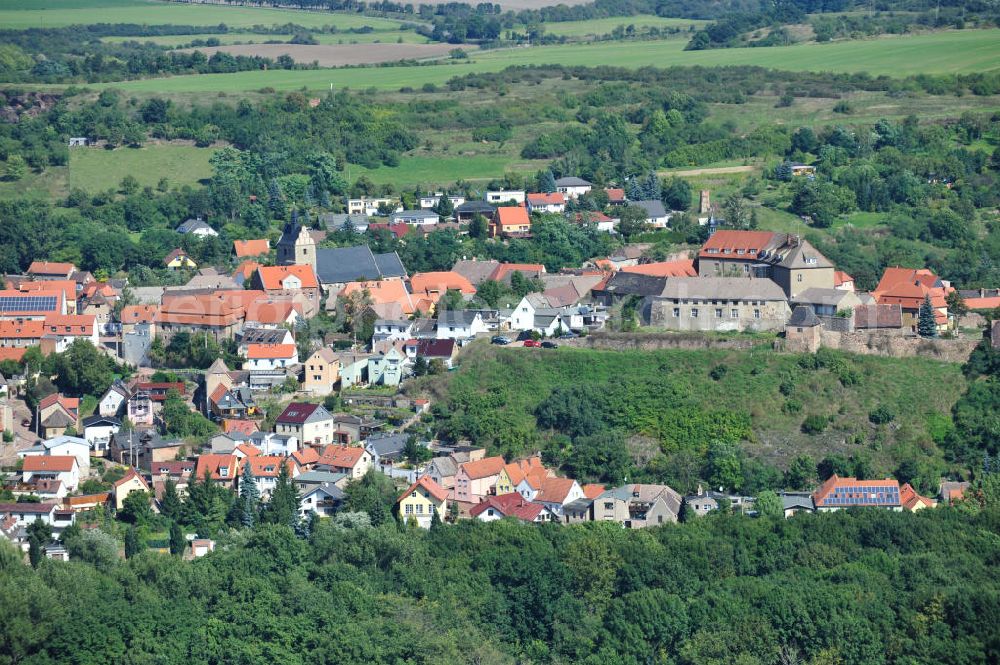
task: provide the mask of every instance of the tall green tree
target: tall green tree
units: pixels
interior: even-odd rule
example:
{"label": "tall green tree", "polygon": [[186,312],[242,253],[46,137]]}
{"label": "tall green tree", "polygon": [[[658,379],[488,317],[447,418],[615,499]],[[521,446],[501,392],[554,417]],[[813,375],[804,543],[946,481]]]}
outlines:
{"label": "tall green tree", "polygon": [[27,529],[29,545],[29,560],[32,567],[37,568],[45,555],[44,546],[49,543],[52,537],[52,530],[50,525],[44,522],[40,518],[36,518],[36,520],[28,525]]}
{"label": "tall green tree", "polygon": [[241,523],[246,527],[252,527],[257,523],[260,500],[260,493],[253,475],[250,460],[250,458],[245,459],[239,487],[240,516]]}
{"label": "tall green tree", "polygon": [[165,484],[162,498],[160,502],[160,513],[169,519],[176,520],[181,517],[183,508],[180,497],[177,491],[176,484],[173,480],[167,480]]}
{"label": "tall green tree", "polygon": [[917,331],[920,336],[926,338],[934,338],[938,336],[937,324],[935,318],[935,313],[929,295],[925,295],[925,298],[918,311]]}
{"label": "tall green tree", "polygon": [[178,522],[175,521],[171,523],[169,531],[169,548],[171,554],[179,556],[183,554],[187,545],[187,541],[183,530]]}
{"label": "tall green tree", "polygon": [[299,498],[298,493],[292,482],[287,464],[281,464],[276,482],[262,516],[263,520],[269,523],[288,526],[294,528],[298,521]]}
{"label": "tall green tree", "polygon": [[144,548],[144,544],[140,538],[138,533],[138,529],[134,525],[130,525],[125,534],[124,549],[126,558],[130,559],[142,552]]}

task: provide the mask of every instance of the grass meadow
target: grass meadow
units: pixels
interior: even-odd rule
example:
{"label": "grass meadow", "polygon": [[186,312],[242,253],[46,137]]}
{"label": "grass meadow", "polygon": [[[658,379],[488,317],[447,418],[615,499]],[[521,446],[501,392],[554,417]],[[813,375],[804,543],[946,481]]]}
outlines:
{"label": "grass meadow", "polygon": [[165,24],[203,26],[225,24],[232,28],[246,28],[258,25],[268,26],[292,23],[306,27],[336,26],[339,30],[369,26],[377,30],[396,30],[401,25],[400,21],[354,14],[313,11],[204,5],[158,2],[150,0],[6,0],[0,3],[0,25],[7,29],[20,29],[103,23],[131,23],[152,25]]}
{"label": "grass meadow", "polygon": [[637,15],[635,16],[611,17],[587,20],[548,23],[544,24],[545,34],[577,38],[592,36],[601,36],[611,33],[616,27],[633,25],[636,29],[645,27],[668,28],[679,28],[686,31],[693,26],[698,27],[708,22],[700,20],[662,17],[650,15]]}
{"label": "grass meadow", "polygon": [[153,144],[140,148],[119,148],[111,151],[98,148],[75,148],[70,151],[69,174],[69,188],[79,188],[92,193],[118,187],[125,175],[133,175],[142,186],[156,186],[161,178],[166,178],[171,187],[196,184],[202,179],[209,178],[213,172],[208,162],[215,150],[184,145]]}
{"label": "grass meadow", "polygon": [[516,65],[562,64],[572,66],[608,65],[632,68],[695,65],[707,66],[750,65],[797,71],[867,72],[873,75],[896,76],[980,72],[1000,68],[1000,29],[952,31],[866,40],[773,47],[684,51],[684,40],[625,42],[603,42],[503,49],[470,54],[468,60],[416,67],[366,67],[313,70],[276,70],[169,77],[109,84],[127,91],[167,94],[178,92],[240,92],[269,87],[280,90],[343,88],[396,90],[404,86],[419,87],[428,83],[441,85],[454,76],[472,73],[492,72]]}

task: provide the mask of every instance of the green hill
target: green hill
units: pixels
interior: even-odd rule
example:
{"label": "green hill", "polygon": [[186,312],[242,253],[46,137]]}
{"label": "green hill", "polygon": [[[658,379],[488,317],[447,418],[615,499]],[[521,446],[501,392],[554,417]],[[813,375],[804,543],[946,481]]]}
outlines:
{"label": "green hill", "polygon": [[463,355],[461,368],[444,378],[427,380],[416,388],[429,390],[436,398],[435,425],[445,438],[466,438],[509,456],[542,448],[553,461],[565,460],[572,450],[569,440],[607,430],[624,431],[629,453],[648,473],[683,458],[704,461],[715,442],[738,444],[753,461],[784,469],[798,456],[809,455],[814,461],[836,454],[865,460],[871,474],[891,473],[906,459],[925,465],[928,479],[943,468],[938,443],[951,427],[950,409],[966,385],[959,365],[917,358],[896,359],[825,352],[815,355],[775,353],[766,344],[750,352],[723,350],[604,351],[563,348],[556,350],[499,348],[476,344]]}

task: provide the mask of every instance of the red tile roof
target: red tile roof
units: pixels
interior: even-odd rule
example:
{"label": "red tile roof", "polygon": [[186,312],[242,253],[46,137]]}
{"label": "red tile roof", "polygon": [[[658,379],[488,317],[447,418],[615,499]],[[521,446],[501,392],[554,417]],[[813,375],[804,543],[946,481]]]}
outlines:
{"label": "red tile roof", "polygon": [[971,310],[991,310],[1000,307],[1000,297],[984,297],[980,298],[966,298],[965,301],[966,306]]}
{"label": "red tile roof", "polygon": [[123,477],[114,483],[114,487],[117,488],[136,478],[146,489],[147,492],[150,488],[145,480],[134,468],[130,468]]}
{"label": "red tile roof", "polygon": [[467,462],[460,465],[460,468],[470,480],[474,480],[498,475],[505,465],[504,457],[494,456],[471,462]]}
{"label": "red tile roof", "polygon": [[263,455],[249,457],[242,461],[240,468],[241,472],[244,466],[249,461],[252,475],[256,478],[267,477],[278,477],[282,463],[286,464],[290,474],[294,471],[294,462],[286,457],[275,455],[267,456]]}
{"label": "red tile roof", "polygon": [[335,468],[353,469],[361,459],[365,452],[365,448],[334,445],[327,445],[317,463],[321,465],[328,466]]}
{"label": "red tile roof", "polygon": [[235,256],[239,258],[250,257],[254,257],[268,254],[270,248],[268,239],[253,239],[249,240],[233,240]]}
{"label": "red tile roof", "polygon": [[373,223],[369,224],[368,229],[369,232],[373,232],[379,230],[387,230],[397,238],[401,238],[405,236],[413,230],[410,226],[402,222],[401,222],[391,224],[387,223]]}
{"label": "red tile roof", "polygon": [[531,193],[527,194],[526,199],[529,205],[535,206],[558,205],[564,205],[566,201],[565,199],[565,195],[559,192],[555,192],[551,193]]}
{"label": "red tile roof", "polygon": [[496,281],[501,281],[508,277],[514,272],[521,272],[525,277],[534,278],[546,272],[544,265],[540,264],[501,263],[494,270],[489,279]]}
{"label": "red tile roof", "polygon": [[[223,419],[221,424],[224,433],[240,432],[248,436],[260,430],[259,429],[257,422],[253,420],[243,419]],[[220,385],[213,393],[212,397],[212,401],[218,402],[219,397],[215,397],[216,392],[218,392],[218,388],[222,388],[222,394],[225,394],[226,390],[224,386]]]}
{"label": "red tile roof", "polygon": [[519,206],[501,206],[496,210],[498,223],[501,230],[507,227],[515,227],[530,226],[531,222],[526,208]]}
{"label": "red tile roof", "polygon": [[854,283],[854,278],[847,273],[837,269],[834,273],[834,286],[838,287],[846,283]]}
{"label": "red tile roof", "polygon": [[517,461],[507,464],[503,467],[506,471],[511,483],[515,486],[521,482],[529,473],[545,470],[541,460],[538,456],[534,456],[527,459]]}
{"label": "red tile roof", "polygon": [[[773,240],[775,233],[768,231],[718,230],[705,243],[700,250],[699,257],[708,258],[716,258],[723,256],[753,258]],[[744,254],[737,254],[740,250]]]}
{"label": "red tile roof", "polygon": [[515,492],[496,496],[487,497],[469,511],[470,517],[477,517],[491,507],[505,517],[514,517],[521,520],[531,522],[536,520],[538,516],[546,507],[542,504],[525,500],[520,494]]}
{"label": "red tile roof", "polygon": [[921,504],[926,507],[932,507],[935,505],[934,501],[926,497],[920,496],[909,483],[905,483],[900,488],[900,501],[904,509],[912,511]]}
{"label": "red tile roof", "polygon": [[35,455],[24,456],[22,470],[30,472],[70,472],[77,463],[76,457],[71,455],[59,456]]}
{"label": "red tile roof", "polygon": [[622,267],[621,272],[625,272],[660,277],[697,277],[697,272],[694,266],[694,260],[684,260],[650,263],[633,266]]}
{"label": "red tile roof", "polygon": [[625,201],[625,194],[624,189],[618,188],[609,188],[605,189],[606,194],[607,192],[609,202],[617,203]]}
{"label": "red tile roof", "polygon": [[147,323],[151,323],[154,319],[158,310],[158,306],[146,304],[147,305],[129,305],[122,308],[120,315],[120,321],[124,324]]}
{"label": "red tile roof", "polygon": [[565,503],[569,493],[575,484],[575,480],[568,478],[548,478],[542,482],[540,490],[535,498],[538,502]]}
{"label": "red tile roof", "polygon": [[447,499],[449,492],[428,476],[423,476],[408,487],[400,496],[397,500],[397,503],[413,493],[418,487],[423,489],[435,499],[440,502]]}
{"label": "red tile roof", "polygon": [[261,455],[262,451],[256,447],[250,444],[243,443],[235,447],[234,452],[238,450],[241,453],[246,457],[253,457]]}
{"label": "red tile roof", "polygon": [[[198,481],[201,482],[207,472],[211,474],[211,478],[215,480],[231,480],[239,475],[238,459],[234,455],[228,454],[205,454],[198,457],[195,474]],[[227,469],[227,475],[223,476],[219,471],[224,468]]]}
{"label": "red tile roof", "polygon": [[300,466],[314,464],[320,460],[319,450],[311,447],[306,447],[292,453],[291,455]]}
{"label": "red tile roof", "polygon": [[[846,508],[854,506],[899,506],[899,482],[893,479],[871,480],[861,480],[851,477],[840,477],[835,474],[828,479],[813,493],[812,497],[816,507],[831,507]],[[889,492],[874,491],[879,488],[889,488]]]}
{"label": "red tile roof", "polygon": [[[24,355],[28,347],[23,347],[19,348],[0,348],[0,361],[7,360],[12,360],[20,362]],[[4,335],[0,334],[0,338]]]}
{"label": "red tile roof", "polygon": [[582,486],[585,497],[592,500],[597,498],[606,491],[606,486],[601,484],[586,484]]}
{"label": "red tile roof", "polygon": [[30,264],[27,273],[33,275],[68,275],[77,269],[73,263],[57,262],[35,261]]}
{"label": "red tile roof", "polygon": [[247,348],[247,355],[248,359],[290,359],[296,355],[297,350],[295,344],[249,344]]}
{"label": "red tile roof", "polygon": [[79,409],[80,398],[74,398],[66,397],[58,393],[53,393],[40,400],[38,407],[42,411],[57,403],[61,405],[67,411],[74,413]]}
{"label": "red tile roof", "polygon": [[453,271],[437,271],[439,272],[416,273],[410,277],[410,288],[412,293],[431,294],[442,294],[449,290],[456,290],[465,295],[472,295],[476,293],[476,289],[467,278]]}
{"label": "red tile roof", "polygon": [[319,282],[311,265],[292,265],[288,266],[262,266],[256,270],[263,288],[267,291],[281,290],[285,288],[284,284],[288,277],[296,277],[301,284],[300,288],[306,289],[313,288],[319,288]]}

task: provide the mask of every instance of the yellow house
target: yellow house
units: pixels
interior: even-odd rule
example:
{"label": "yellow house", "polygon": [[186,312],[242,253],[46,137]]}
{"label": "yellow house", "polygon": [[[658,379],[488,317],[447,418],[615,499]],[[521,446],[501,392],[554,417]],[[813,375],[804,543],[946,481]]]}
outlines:
{"label": "yellow house", "polygon": [[164,259],[164,263],[167,268],[174,269],[180,269],[184,268],[193,269],[197,268],[197,264],[183,249],[177,248],[168,254]]}
{"label": "yellow house", "polygon": [[407,522],[412,517],[421,528],[430,528],[433,515],[436,511],[439,518],[443,520],[446,510],[448,491],[442,487],[428,476],[422,476],[403,493],[397,501],[400,516]]}
{"label": "yellow house", "polygon": [[332,348],[325,347],[313,353],[304,364],[304,380],[301,389],[317,395],[327,395],[334,391],[334,387],[340,379],[340,360]]}
{"label": "yellow house", "polygon": [[116,510],[121,510],[126,497],[133,492],[139,491],[150,492],[149,486],[141,476],[134,469],[130,469],[123,477],[114,484],[114,497]]}
{"label": "yellow house", "polygon": [[496,484],[496,495],[500,495],[512,493],[517,491],[517,486],[526,476],[540,474],[543,478],[549,475],[543,465],[539,457],[532,457],[527,459],[514,462],[505,465],[499,475]]}

